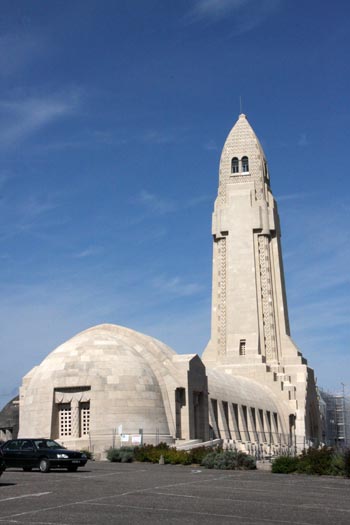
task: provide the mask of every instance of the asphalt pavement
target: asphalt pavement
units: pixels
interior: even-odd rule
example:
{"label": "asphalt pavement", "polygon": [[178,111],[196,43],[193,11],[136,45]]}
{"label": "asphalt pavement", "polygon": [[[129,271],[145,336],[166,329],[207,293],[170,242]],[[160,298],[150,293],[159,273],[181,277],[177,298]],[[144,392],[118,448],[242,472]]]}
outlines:
{"label": "asphalt pavement", "polygon": [[9,468],[0,479],[0,523],[48,525],[151,524],[237,524],[350,525],[350,480],[333,477],[319,477],[299,475],[280,475],[259,471],[222,471],[180,466],[141,464],[124,464],[89,461],[86,466],[75,473],[63,471],[52,471],[46,474],[35,471],[28,473]]}

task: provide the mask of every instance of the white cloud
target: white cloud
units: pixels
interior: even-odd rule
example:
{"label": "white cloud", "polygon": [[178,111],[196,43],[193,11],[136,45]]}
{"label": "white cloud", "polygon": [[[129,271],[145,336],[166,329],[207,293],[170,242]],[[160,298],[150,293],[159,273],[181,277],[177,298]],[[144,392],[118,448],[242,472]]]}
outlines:
{"label": "white cloud", "polygon": [[215,141],[211,139],[205,143],[204,148],[209,151],[217,151],[219,149]]}
{"label": "white cloud", "polygon": [[168,132],[167,133],[163,132],[160,132],[156,130],[147,130],[144,134],[142,138],[144,142],[156,145],[169,144],[175,141],[175,138],[173,134]]}
{"label": "white cloud", "polygon": [[10,172],[6,170],[2,170],[1,172],[0,170],[0,188],[1,190],[4,185],[5,187],[5,185],[11,177],[11,176]]}
{"label": "white cloud", "polygon": [[202,204],[205,203],[210,202],[211,204],[213,199],[212,195],[198,195],[194,197],[185,202],[185,208],[192,208]]}
{"label": "white cloud", "polygon": [[2,122],[0,129],[0,143],[2,147],[11,146],[23,140],[44,127],[62,117],[71,114],[75,112],[80,101],[80,94],[76,91],[72,91],[64,94],[57,94],[40,97],[24,97],[13,100],[0,100],[0,115]]}
{"label": "white cloud", "polygon": [[305,147],[309,145],[309,141],[308,141],[306,133],[301,133],[298,140],[298,146],[303,147]]}
{"label": "white cloud", "polygon": [[135,199],[134,202],[143,206],[152,214],[159,215],[176,212],[180,210],[190,209],[212,200],[212,195],[198,195],[192,198],[178,202],[157,195],[146,190],[142,190]]}
{"label": "white cloud", "polygon": [[4,34],[0,36],[0,76],[6,78],[20,71],[25,67],[28,66],[40,56],[47,52],[48,47],[43,38],[36,35],[22,34]]}
{"label": "white cloud", "polygon": [[207,23],[215,23],[230,18],[232,29],[229,36],[233,36],[247,32],[259,25],[279,7],[281,0],[196,0],[192,9],[187,13],[186,20],[191,23],[200,22]]}
{"label": "white cloud", "polygon": [[164,214],[172,212],[177,209],[176,203],[170,200],[156,195],[146,190],[142,190],[136,198],[135,201],[140,204],[141,204],[149,211],[155,214]]}
{"label": "white cloud", "polygon": [[99,247],[90,246],[90,247],[80,251],[73,254],[73,258],[76,258],[81,259],[97,255],[101,252],[101,248]]}
{"label": "white cloud", "polygon": [[203,287],[201,284],[192,282],[184,282],[184,280],[177,276],[173,277],[169,277],[164,275],[156,278],[152,281],[153,286],[158,292],[178,297],[187,297],[195,295],[202,291]]}
{"label": "white cloud", "polygon": [[217,19],[222,18],[234,11],[236,11],[250,3],[251,0],[197,0],[193,8],[191,13],[194,18],[212,18]]}
{"label": "white cloud", "polygon": [[[7,196],[0,200],[0,241],[13,237],[19,233],[27,232],[31,232],[41,224],[42,219],[46,219],[42,222],[45,228],[48,226],[47,217],[50,212],[58,208],[59,204],[57,194],[32,193],[23,197],[16,196],[15,203],[11,198]],[[55,220],[57,224],[58,220],[56,216]],[[61,223],[61,217],[58,222]]]}
{"label": "white cloud", "polygon": [[308,197],[308,198],[312,196],[312,194],[311,193],[301,192],[296,192],[298,193],[294,193],[277,196],[276,199],[278,203],[280,202],[294,200],[300,200],[305,198]]}

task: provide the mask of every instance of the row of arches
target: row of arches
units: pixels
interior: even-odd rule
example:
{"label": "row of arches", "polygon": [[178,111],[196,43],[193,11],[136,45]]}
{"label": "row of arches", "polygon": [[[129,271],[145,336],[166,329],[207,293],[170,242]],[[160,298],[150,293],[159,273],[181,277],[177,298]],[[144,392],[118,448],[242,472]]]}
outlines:
{"label": "row of arches", "polygon": [[236,158],[238,157],[233,157],[231,163],[231,173],[235,174],[236,173],[248,173],[249,171],[249,161],[247,156],[244,156],[240,159]]}

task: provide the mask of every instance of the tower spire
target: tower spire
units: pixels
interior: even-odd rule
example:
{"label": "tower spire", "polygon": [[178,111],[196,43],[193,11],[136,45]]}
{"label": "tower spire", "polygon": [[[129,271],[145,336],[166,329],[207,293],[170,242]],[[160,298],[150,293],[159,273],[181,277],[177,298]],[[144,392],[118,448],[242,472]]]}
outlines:
{"label": "tower spire", "polygon": [[245,115],[241,113],[226,140],[222,153],[220,163],[219,188],[213,215],[213,271],[211,340],[204,354],[204,358],[229,364],[239,364],[264,361],[271,364],[279,364],[283,353],[282,337],[289,335],[289,327],[284,285],[283,269],[281,263],[279,221],[275,201],[271,192],[266,157],[259,141]]}

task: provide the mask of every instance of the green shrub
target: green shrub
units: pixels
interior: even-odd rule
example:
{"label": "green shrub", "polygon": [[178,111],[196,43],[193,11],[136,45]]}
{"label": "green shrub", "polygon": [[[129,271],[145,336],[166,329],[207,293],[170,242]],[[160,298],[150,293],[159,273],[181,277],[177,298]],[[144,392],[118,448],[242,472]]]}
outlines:
{"label": "green shrub", "polygon": [[170,447],[166,446],[166,447],[161,444],[157,446],[145,444],[134,449],[134,457],[136,461],[145,462],[158,463],[161,455]]}
{"label": "green shrub", "polygon": [[84,454],[85,454],[89,461],[90,460],[94,460],[94,457],[92,452],[86,449],[83,449],[79,451]]}
{"label": "green shrub", "polygon": [[297,470],[298,473],[312,474],[323,475],[331,474],[332,470],[332,461],[334,453],[332,448],[327,447],[323,447],[319,449],[311,448],[311,447],[305,451],[303,451],[299,458]]}
{"label": "green shrub", "polygon": [[130,462],[134,460],[144,462],[158,463],[162,455],[166,464],[180,464],[185,465],[200,464],[208,468],[229,469],[252,469],[256,468],[255,459],[242,452],[230,451],[223,451],[220,447],[213,450],[206,447],[201,447],[189,451],[179,450],[169,446],[165,443],[161,443],[155,446],[146,444],[135,448],[130,447],[110,448],[107,452],[107,459],[112,462]]}
{"label": "green shrub", "polygon": [[135,460],[145,462],[158,463],[161,456],[164,458],[164,463],[169,464],[181,464],[188,465],[192,463],[193,457],[189,452],[185,451],[181,451],[174,448],[170,448],[167,444],[161,442],[158,446],[150,445],[145,445],[135,448],[134,453]]}
{"label": "green shrub", "polygon": [[286,456],[278,456],[272,463],[272,472],[275,473],[282,473],[287,474],[292,473],[297,471],[299,461],[298,457]]}
{"label": "green shrub", "polygon": [[213,451],[211,452],[210,452],[205,456],[203,458],[201,462],[201,465],[209,469],[213,469],[214,468],[215,460],[217,456],[217,452]]}
{"label": "green shrub", "polygon": [[334,452],[332,457],[331,462],[329,473],[329,475],[339,476],[343,476],[345,472],[345,467],[344,454],[338,452]]}
{"label": "green shrub", "polygon": [[343,472],[347,478],[350,478],[350,449],[346,449],[343,455]]}
{"label": "green shrub", "polygon": [[121,463],[132,462],[134,459],[134,449],[133,447],[129,447],[113,448],[111,447],[107,452],[107,459],[112,462],[123,462]]}
{"label": "green shrub", "polygon": [[204,457],[208,455],[208,447],[199,447],[190,451],[178,450],[176,448],[170,447],[165,443],[161,443],[158,445],[145,445],[134,448],[134,458],[136,461],[145,462],[158,463],[161,456],[164,458],[164,463],[169,464],[181,464],[186,465],[197,464],[201,464]]}
{"label": "green shrub", "polygon": [[192,463],[191,456],[187,451],[179,451],[174,448],[168,450],[163,452],[164,461],[165,463],[176,464],[190,465]]}
{"label": "green shrub", "polygon": [[256,463],[254,458],[242,452],[238,452],[229,450],[224,451],[220,450],[218,451],[213,451],[206,455],[202,460],[201,465],[205,467],[210,469],[214,468],[216,469],[233,470],[237,469],[244,470],[250,470],[256,468]]}
{"label": "green shrub", "polygon": [[[201,446],[203,447],[198,447],[191,450],[187,453],[190,455],[191,460],[191,464],[196,464],[200,465],[201,464],[204,457],[208,455],[208,450],[212,450],[207,447]],[[218,449],[219,448],[214,449],[217,451]]]}
{"label": "green shrub", "polygon": [[249,455],[242,452],[238,452],[237,454],[238,458],[238,468],[246,470],[252,470],[256,469],[256,462],[255,458]]}

